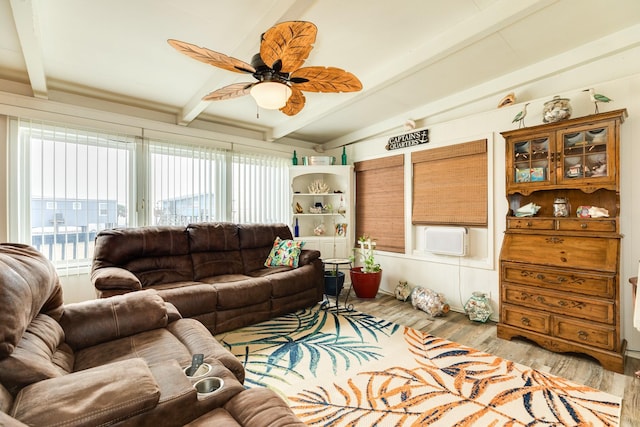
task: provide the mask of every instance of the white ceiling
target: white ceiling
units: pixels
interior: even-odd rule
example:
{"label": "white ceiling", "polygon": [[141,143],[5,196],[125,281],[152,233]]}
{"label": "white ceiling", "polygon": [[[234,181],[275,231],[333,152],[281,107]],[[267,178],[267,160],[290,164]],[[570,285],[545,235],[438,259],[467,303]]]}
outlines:
{"label": "white ceiling", "polygon": [[[580,65],[640,44],[640,0],[399,0],[393,1],[349,0],[0,0],[0,84],[1,90],[27,84],[33,96],[66,102],[90,98],[170,113],[180,125],[193,126],[196,119],[228,130],[234,128],[256,130],[266,140],[307,142],[332,147],[360,140],[400,125],[409,118],[417,121],[472,101],[478,96],[492,96],[496,104],[505,94],[522,84],[563,71],[564,63],[554,66],[553,58],[570,52]],[[293,118],[276,111],[261,110],[257,119],[257,107],[250,96],[216,102],[201,102],[203,95],[233,82],[254,81],[252,77],[215,68],[182,55],[165,42],[170,38],[186,41],[249,62],[259,48],[260,34],[276,23],[288,20],[311,20],[318,28],[317,41],[305,65],[335,66],[354,73],[364,83],[362,92],[326,94],[306,93],[306,107]],[[549,71],[532,77],[530,72],[517,77],[519,70],[528,70],[536,64],[547,64]],[[606,47],[596,50],[584,48],[599,42]],[[491,87],[481,92],[469,90],[475,87]]]}

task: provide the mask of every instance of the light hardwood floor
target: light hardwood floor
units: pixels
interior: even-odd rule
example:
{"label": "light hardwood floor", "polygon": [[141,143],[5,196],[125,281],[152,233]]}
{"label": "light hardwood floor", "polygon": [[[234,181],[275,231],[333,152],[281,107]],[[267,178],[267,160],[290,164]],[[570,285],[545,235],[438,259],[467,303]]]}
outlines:
{"label": "light hardwood floor", "polygon": [[605,370],[593,359],[587,356],[572,354],[561,354],[548,351],[525,339],[503,340],[496,336],[496,322],[479,323],[470,321],[463,313],[450,312],[442,317],[433,318],[424,312],[413,308],[410,302],[402,302],[389,295],[378,294],[375,299],[361,299],[351,296],[349,300],[358,311],[414,328],[503,358],[595,388],[623,398],[620,427],[640,426],[640,379],[635,377],[634,372],[640,369],[640,360],[627,357],[624,375]]}

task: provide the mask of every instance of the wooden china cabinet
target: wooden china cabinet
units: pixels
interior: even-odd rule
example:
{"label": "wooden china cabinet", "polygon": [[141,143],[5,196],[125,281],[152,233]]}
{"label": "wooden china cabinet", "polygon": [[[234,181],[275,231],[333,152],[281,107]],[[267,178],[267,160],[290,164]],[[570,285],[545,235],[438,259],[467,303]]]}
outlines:
{"label": "wooden china cabinet", "polygon": [[[497,327],[498,337],[508,339],[518,336],[524,337],[551,351],[584,353],[593,357],[606,369],[623,373],[626,340],[621,340],[619,272],[620,249],[619,198],[619,169],[620,127],[627,115],[626,109],[543,125],[503,132],[506,143],[506,195],[510,204],[506,219],[506,230],[500,257],[500,321]],[[528,206],[540,206],[534,216],[521,216]],[[602,218],[593,207],[603,208],[609,215]]]}

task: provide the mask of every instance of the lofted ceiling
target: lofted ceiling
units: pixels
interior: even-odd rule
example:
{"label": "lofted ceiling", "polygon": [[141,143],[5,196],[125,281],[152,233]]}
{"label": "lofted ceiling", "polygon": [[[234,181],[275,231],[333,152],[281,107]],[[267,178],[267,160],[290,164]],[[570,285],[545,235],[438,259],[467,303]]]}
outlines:
{"label": "lofted ceiling", "polygon": [[[29,96],[70,103],[88,99],[158,111],[175,118],[177,125],[194,126],[198,121],[225,129],[258,133],[266,140],[301,142],[335,147],[373,136],[411,119],[417,121],[472,101],[478,96],[493,97],[497,103],[504,94],[536,78],[558,73],[570,65],[552,60],[570,51],[576,63],[583,64],[640,44],[640,0],[403,0],[397,1],[343,0],[0,0],[0,89],[4,92],[27,86]],[[178,39],[249,62],[259,48],[260,35],[274,24],[289,20],[312,21],[318,28],[317,40],[304,66],[319,65],[340,67],[358,76],[364,88],[356,93],[306,93],[306,107],[292,118],[278,111],[259,110],[250,96],[206,103],[200,99],[211,91],[236,82],[254,81],[252,77],[219,69],[182,55],[167,44],[167,39]],[[545,75],[528,72],[534,64],[547,64]],[[485,87],[480,93],[469,89]],[[597,50],[587,48],[599,42]]]}

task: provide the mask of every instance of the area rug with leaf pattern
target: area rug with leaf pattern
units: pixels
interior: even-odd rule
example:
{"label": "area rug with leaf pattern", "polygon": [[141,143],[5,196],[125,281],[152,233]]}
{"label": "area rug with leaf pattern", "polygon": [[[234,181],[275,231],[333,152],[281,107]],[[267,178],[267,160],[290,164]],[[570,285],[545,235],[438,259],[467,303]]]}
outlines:
{"label": "area rug with leaf pattern", "polygon": [[218,339],[243,362],[246,370],[246,387],[270,387],[282,396],[301,420],[312,426],[575,426],[618,426],[621,404],[621,398],[438,337],[355,311],[337,313],[316,308],[300,311],[252,326],[218,335]]}

